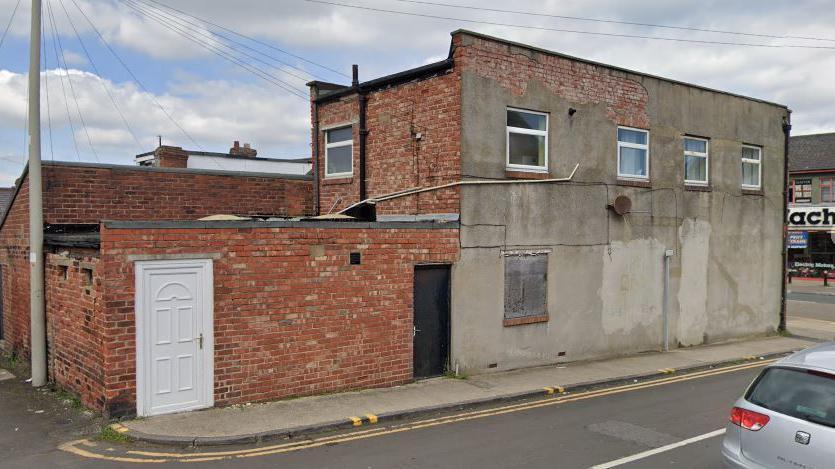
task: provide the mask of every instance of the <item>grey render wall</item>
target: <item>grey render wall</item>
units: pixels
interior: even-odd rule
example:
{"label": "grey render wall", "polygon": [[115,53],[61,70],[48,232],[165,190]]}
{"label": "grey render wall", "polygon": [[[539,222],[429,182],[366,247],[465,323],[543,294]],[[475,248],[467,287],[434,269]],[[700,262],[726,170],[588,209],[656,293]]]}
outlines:
{"label": "grey render wall", "polygon": [[[552,177],[565,177],[578,162],[579,168],[572,183],[463,186],[461,197],[461,254],[453,270],[452,307],[452,361],[466,371],[486,371],[492,363],[497,370],[660,349],[662,338],[663,253],[673,248],[670,300],[671,344],[684,346],[774,332],[779,320],[781,273],[783,162],[783,119],[789,112],[783,107],[620,71],[610,71],[640,83],[647,93],[647,113],[650,125],[650,189],[619,185],[616,176],[616,122],[610,119],[603,104],[574,102],[557,95],[535,79],[528,82],[521,96],[473,70],[464,69],[462,76],[462,170],[465,178],[505,178],[505,113],[508,106],[549,112],[549,169]],[[550,250],[547,289],[549,322],[504,327],[503,322],[503,251],[523,249]],[[683,179],[683,134],[710,138],[710,192],[685,190]],[[763,146],[762,194],[744,194],[740,188],[742,142]],[[632,198],[634,213],[621,217],[606,208],[619,193]],[[572,118],[568,114],[568,107],[578,109]]]}

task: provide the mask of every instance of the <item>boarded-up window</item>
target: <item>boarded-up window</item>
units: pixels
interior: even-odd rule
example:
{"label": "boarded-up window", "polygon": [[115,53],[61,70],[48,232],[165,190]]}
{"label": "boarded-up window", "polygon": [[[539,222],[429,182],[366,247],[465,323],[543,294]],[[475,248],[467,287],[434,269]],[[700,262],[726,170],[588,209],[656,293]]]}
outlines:
{"label": "boarded-up window", "polygon": [[544,253],[505,255],[505,319],[510,319],[544,315],[547,314],[547,268],[548,256]]}

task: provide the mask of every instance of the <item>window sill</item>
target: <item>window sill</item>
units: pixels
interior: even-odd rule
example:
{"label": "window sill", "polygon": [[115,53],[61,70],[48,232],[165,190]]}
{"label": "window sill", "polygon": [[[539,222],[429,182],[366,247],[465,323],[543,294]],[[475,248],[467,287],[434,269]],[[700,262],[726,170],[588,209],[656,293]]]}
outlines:
{"label": "window sill", "polygon": [[511,179],[524,179],[541,180],[550,178],[550,174],[547,172],[537,172],[521,170],[509,169],[505,169],[505,177]]}
{"label": "window sill", "polygon": [[651,182],[648,180],[641,180],[625,179],[617,178],[616,184],[620,186],[625,186],[647,188],[651,188]]}
{"label": "window sill", "polygon": [[542,315],[521,317],[515,318],[507,318],[503,319],[503,327],[509,327],[530,324],[536,323],[549,322],[549,317],[547,313]]}
{"label": "window sill", "polygon": [[763,194],[763,190],[761,189],[756,189],[742,188],[741,191],[742,195],[747,195],[762,196]]}
{"label": "window sill", "polygon": [[327,177],[322,180],[322,185],[328,185],[347,184],[351,184],[353,181],[353,177],[349,177],[327,178]]}
{"label": "window sill", "polygon": [[706,185],[694,184],[686,183],[684,187],[685,191],[702,192],[711,192],[712,190],[710,186],[711,185]]}

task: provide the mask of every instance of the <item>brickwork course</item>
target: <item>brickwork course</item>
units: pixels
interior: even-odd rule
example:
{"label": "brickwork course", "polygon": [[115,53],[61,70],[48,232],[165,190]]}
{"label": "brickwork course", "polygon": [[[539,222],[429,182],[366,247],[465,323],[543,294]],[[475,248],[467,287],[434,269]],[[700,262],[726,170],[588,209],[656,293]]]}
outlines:
{"label": "brickwork course", "polygon": [[[44,194],[44,223],[49,224],[97,224],[104,220],[192,220],[209,215],[226,214],[261,216],[298,216],[312,214],[312,181],[303,177],[284,178],[274,175],[224,173],[216,171],[150,169],[128,166],[70,164],[43,162]],[[81,396],[85,405],[99,409],[104,407],[103,363],[100,347],[106,332],[102,327],[101,274],[98,264],[98,250],[47,248],[45,277],[50,379]],[[28,178],[18,181],[20,187],[0,227],[0,264],[2,268],[4,337],[1,343],[5,351],[27,359],[30,343],[29,331]]]}

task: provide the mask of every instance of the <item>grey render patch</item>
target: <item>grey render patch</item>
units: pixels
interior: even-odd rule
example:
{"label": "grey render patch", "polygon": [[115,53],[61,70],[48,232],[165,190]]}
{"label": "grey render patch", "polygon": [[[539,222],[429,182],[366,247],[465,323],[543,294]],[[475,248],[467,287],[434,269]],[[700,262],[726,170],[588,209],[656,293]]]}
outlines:
{"label": "grey render patch", "polygon": [[660,447],[680,441],[674,436],[636,425],[626,422],[610,420],[586,426],[590,431],[618,439],[635,443],[652,448]]}

